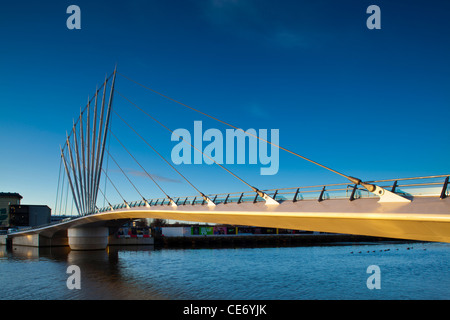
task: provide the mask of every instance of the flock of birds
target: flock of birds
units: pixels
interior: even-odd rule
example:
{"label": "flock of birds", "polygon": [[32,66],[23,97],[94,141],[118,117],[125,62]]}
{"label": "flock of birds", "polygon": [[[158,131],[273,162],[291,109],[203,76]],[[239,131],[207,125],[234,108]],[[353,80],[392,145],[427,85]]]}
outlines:
{"label": "flock of birds", "polygon": [[[373,252],[371,253],[380,252],[384,252],[391,251],[391,249],[383,249],[379,250],[371,250],[365,252],[368,253]],[[358,253],[359,254],[364,253],[364,251],[359,251],[357,252],[351,251],[350,254]],[[415,247],[407,247],[406,250],[411,250]],[[396,248],[395,251],[398,251],[399,249],[400,248]],[[424,248],[422,249],[425,251],[428,249]]]}

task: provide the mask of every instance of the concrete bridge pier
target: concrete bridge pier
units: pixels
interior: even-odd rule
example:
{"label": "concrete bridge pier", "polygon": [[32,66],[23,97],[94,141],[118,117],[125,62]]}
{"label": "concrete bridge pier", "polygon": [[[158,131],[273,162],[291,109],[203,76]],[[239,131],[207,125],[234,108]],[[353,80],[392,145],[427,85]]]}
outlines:
{"label": "concrete bridge pier", "polygon": [[108,245],[109,227],[77,227],[75,228],[69,228],[67,232],[68,239],[68,243],[71,250],[100,250],[105,249]]}
{"label": "concrete bridge pier", "polygon": [[5,244],[9,246],[17,246],[40,247],[48,247],[67,246],[68,244],[67,234],[66,230],[55,233],[56,234],[51,235],[45,235],[37,233],[28,234],[22,235],[16,235],[14,236],[6,235],[4,237],[2,242],[0,238],[0,244]]}

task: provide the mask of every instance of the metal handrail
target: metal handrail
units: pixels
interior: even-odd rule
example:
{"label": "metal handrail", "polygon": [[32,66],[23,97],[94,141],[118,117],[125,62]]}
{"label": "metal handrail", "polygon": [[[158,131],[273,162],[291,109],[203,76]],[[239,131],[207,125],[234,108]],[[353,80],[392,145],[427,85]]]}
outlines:
{"label": "metal handrail", "polygon": [[[270,189],[261,190],[272,196],[276,195],[276,201],[306,201],[313,200],[320,201],[335,198],[354,200],[363,197],[362,193],[365,193],[364,198],[375,198],[377,197],[364,188],[346,183],[341,183],[337,184],[320,185]],[[440,193],[441,198],[450,196],[448,178],[450,175],[438,175],[422,177],[405,178],[381,180],[369,181],[370,183],[393,182],[392,185],[382,185],[381,187],[386,189],[395,187],[394,192],[401,195],[407,194],[407,188],[412,187],[431,187],[442,186]],[[247,203],[251,202],[255,203],[265,201],[252,191],[211,194],[207,196],[217,204],[226,203]],[[128,203],[129,208],[143,207],[148,203],[151,207],[160,206],[169,206],[172,204],[165,198],[156,198],[148,200],[138,200]],[[203,198],[198,196],[188,196],[184,197],[175,197],[178,206],[193,205],[204,205],[206,204]],[[127,208],[124,202],[110,206],[99,208],[93,212],[84,215],[89,215]],[[79,218],[81,216],[74,216],[71,218],[67,218],[62,221],[56,221],[35,227],[22,228],[17,232],[49,226]],[[438,178],[445,178],[444,182],[430,182],[403,184],[397,184],[398,181],[406,181],[430,179],[436,179]],[[315,194],[314,193],[321,195],[315,198],[309,196],[306,200],[303,196],[305,194]],[[345,195],[332,197],[329,195],[338,192],[345,192]],[[353,196],[348,196],[350,191]],[[296,194],[290,199],[289,199],[292,194]],[[405,191],[399,189],[404,187]]]}
{"label": "metal handrail", "polygon": [[[361,192],[366,193],[365,198],[376,197],[364,188],[346,183],[340,183],[336,184],[320,185],[282,188],[272,189],[267,189],[261,190],[269,194],[277,194],[278,201],[291,201],[294,199],[287,199],[283,196],[295,194],[302,197],[296,200],[306,200],[301,196],[304,194],[323,193],[326,199],[332,198],[330,194],[341,191],[346,191],[345,197],[348,197],[348,193],[353,191],[354,187],[358,193],[354,199],[361,198]],[[224,203],[262,202],[265,200],[255,196],[254,191],[239,192],[208,194],[209,199],[215,198],[215,204]],[[397,188],[404,188],[422,186],[435,186],[442,185],[442,182],[431,182],[408,184],[397,184],[396,181],[405,181],[429,179],[442,178],[450,176],[450,175],[436,175],[432,176],[379,180],[369,181],[370,183],[389,182],[393,182],[393,185],[383,185],[382,188],[392,188],[395,183]],[[189,196],[185,197],[178,197],[177,201],[177,205],[181,206],[186,205],[204,205],[205,201],[201,198],[197,196]],[[148,201],[151,207],[162,204],[160,202],[166,200],[166,198],[158,198]],[[137,208],[146,204],[142,201],[136,201],[132,204],[139,202]],[[396,190],[395,193],[401,194],[405,194],[405,192]],[[164,205],[171,205],[167,201]],[[331,187],[342,187],[340,188],[329,188]],[[333,197],[336,198],[345,198],[343,197]],[[324,186],[326,190],[322,190]],[[313,188],[313,190],[307,190]]]}

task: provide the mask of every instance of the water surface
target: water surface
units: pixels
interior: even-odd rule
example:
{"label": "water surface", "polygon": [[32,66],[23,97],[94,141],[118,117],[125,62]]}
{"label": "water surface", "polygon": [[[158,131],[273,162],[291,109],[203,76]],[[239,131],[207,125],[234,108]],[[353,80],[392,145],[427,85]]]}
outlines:
{"label": "water surface", "polygon": [[[67,248],[43,248],[15,247],[9,251],[0,246],[0,299],[181,299],[198,300],[221,299],[265,299],[269,300],[340,299],[450,299],[450,244],[434,243],[382,243],[372,244],[348,244],[300,247],[217,249],[161,249],[155,250],[153,246],[111,247],[104,251],[71,251]],[[66,272],[69,265],[79,265],[81,273],[81,289],[68,290],[66,283],[69,276]],[[369,290],[366,283],[369,276],[366,269],[371,265],[379,265],[381,289]]]}

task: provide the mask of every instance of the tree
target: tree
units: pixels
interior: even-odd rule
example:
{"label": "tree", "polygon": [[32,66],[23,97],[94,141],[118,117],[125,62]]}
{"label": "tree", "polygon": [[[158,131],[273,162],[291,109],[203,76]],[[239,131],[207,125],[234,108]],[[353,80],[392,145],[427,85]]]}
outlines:
{"label": "tree", "polygon": [[150,226],[154,228],[155,227],[162,227],[166,225],[167,225],[167,220],[165,219],[153,219],[153,220],[150,225]]}

